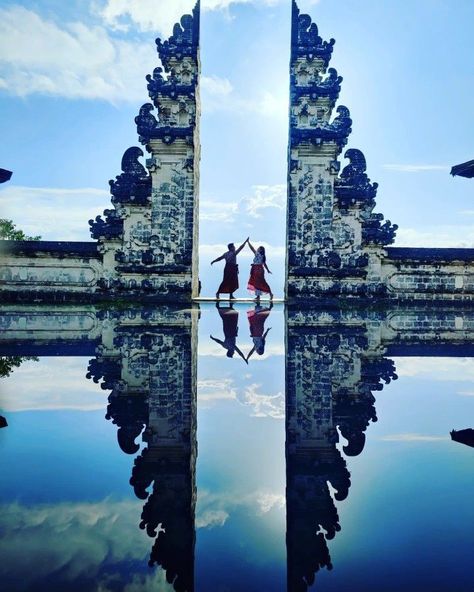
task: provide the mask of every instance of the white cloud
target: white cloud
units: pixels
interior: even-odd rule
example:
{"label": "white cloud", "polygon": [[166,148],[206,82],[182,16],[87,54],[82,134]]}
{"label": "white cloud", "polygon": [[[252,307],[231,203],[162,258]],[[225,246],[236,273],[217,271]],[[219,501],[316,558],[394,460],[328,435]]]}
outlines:
{"label": "white cloud", "polygon": [[14,412],[30,410],[50,410],[67,409],[84,411],[105,410],[107,403],[107,393],[91,380],[86,379],[88,358],[64,358],[46,357],[36,361],[26,361],[6,380],[2,382],[0,401],[0,407],[6,412]]}
{"label": "white cloud", "polygon": [[199,211],[200,209],[199,217],[200,221],[219,222],[225,224],[233,223],[239,208],[239,204],[236,202],[224,202],[208,200],[201,200],[199,204]]}
{"label": "white cloud", "polygon": [[[201,258],[206,259],[212,259],[219,256],[227,251],[227,245],[222,243],[216,244],[201,244],[199,247],[199,253]],[[265,242],[259,242],[258,244],[265,247],[267,254],[271,254],[272,259],[275,258],[283,258],[285,255],[285,246],[275,246]],[[254,257],[253,253],[248,249],[244,249],[239,255],[239,259],[249,259]]]}
{"label": "white cloud", "polygon": [[237,393],[233,379],[225,379],[219,380],[209,379],[207,380],[202,380],[198,381],[198,397],[200,402],[206,402],[227,399],[235,400],[237,397]]}
{"label": "white cloud", "polygon": [[474,225],[469,226],[463,225],[441,225],[427,227],[422,230],[411,228],[401,228],[397,230],[397,234],[395,246],[445,248],[470,248],[474,247]]}
{"label": "white cloud", "polygon": [[196,528],[211,528],[223,526],[233,511],[238,508],[243,506],[248,508],[256,516],[261,516],[269,512],[274,509],[281,510],[285,508],[285,495],[268,490],[260,490],[254,491],[244,494],[238,494],[225,492],[213,493],[203,488],[198,491],[196,511]]}
{"label": "white cloud", "polygon": [[105,208],[111,208],[110,195],[108,191],[102,189],[86,188],[71,189],[66,188],[25,187],[12,185],[7,185],[0,193],[0,216],[11,220],[28,235],[41,235],[43,240],[91,240],[89,229],[88,220],[102,213]]}
{"label": "white cloud", "polygon": [[[285,184],[276,184],[272,185],[253,185],[249,193],[237,202],[233,201],[226,202],[209,199],[200,200],[200,221],[222,222],[224,224],[231,224],[242,218],[259,219],[270,209],[279,211],[284,219],[286,207],[287,197],[287,189]],[[253,228],[253,221],[248,227]]]}
{"label": "white cloud", "polygon": [[267,395],[257,392],[261,388],[261,384],[251,384],[241,393],[239,394],[238,399],[242,404],[252,408],[252,416],[257,417],[270,417],[274,419],[284,419],[285,415],[285,396],[280,392],[275,395]]}
{"label": "white cloud", "polygon": [[[131,24],[144,31],[155,31],[167,36],[171,34],[173,25],[178,22],[183,14],[190,14],[195,4],[195,0],[106,0],[105,4],[97,10],[107,26],[121,30],[129,28]],[[284,0],[201,0],[202,11],[228,10],[232,5],[241,4],[260,4],[266,6],[273,6]]]}
{"label": "white cloud", "polygon": [[474,391],[459,391],[457,394],[461,396],[474,397]]}
{"label": "white cloud", "polygon": [[221,97],[229,95],[233,90],[232,84],[230,82],[227,78],[221,78],[214,75],[212,76],[202,76],[200,81],[201,87],[201,91],[213,96],[217,96]]}
{"label": "white cloud", "polygon": [[[94,580],[98,590],[108,591],[107,581],[102,582],[101,570],[106,571],[105,579],[109,581],[120,572],[119,563],[135,561],[145,562],[150,551],[151,539],[138,527],[142,501],[116,501],[106,499],[95,503],[79,503],[69,502],[50,505],[22,505],[18,503],[0,505],[0,529],[4,535],[0,541],[0,551],[2,558],[0,573],[2,581],[20,580],[24,589],[38,588],[41,581],[54,572],[58,585],[62,582],[64,591],[69,588],[70,583],[82,578]],[[140,576],[135,577],[123,588],[129,592],[143,592],[151,590],[173,590],[165,584],[163,573],[157,570],[160,575],[153,588]]]}
{"label": "white cloud", "polygon": [[278,210],[284,211],[286,207],[287,191],[286,185],[280,184],[274,185],[256,185],[252,187],[253,194],[244,198],[243,201],[246,213],[255,218],[259,218],[263,216],[261,211],[270,208],[274,208]]}
{"label": "white cloud", "polygon": [[201,97],[202,109],[204,113],[219,111],[240,115],[241,116],[251,114],[266,118],[277,119],[284,124],[287,120],[288,116],[288,104],[289,98],[285,86],[282,86],[281,91],[275,92],[259,89],[249,94],[247,89],[242,89],[245,94],[235,92],[233,85],[227,78],[220,78],[216,76],[205,77],[204,75],[201,79]]}
{"label": "white cloud", "polygon": [[442,436],[426,435],[414,433],[404,433],[400,434],[396,434],[384,436],[379,439],[385,441],[400,442],[434,442],[450,440],[450,438],[446,436]]}
{"label": "white cloud", "polygon": [[[269,417],[275,419],[283,419],[285,416],[285,396],[280,392],[275,395],[267,395],[258,392],[261,387],[261,384],[252,384],[240,390],[239,389],[232,378],[218,379],[206,379],[198,381],[198,399],[200,403],[214,403],[224,400],[234,400],[246,407],[250,408],[252,417]],[[218,354],[222,357],[222,351]]]}
{"label": "white cloud", "polygon": [[259,513],[263,514],[270,512],[273,508],[277,508],[281,509],[285,507],[286,500],[284,495],[270,492],[258,492],[255,497],[256,497],[256,503],[259,509]]}
{"label": "white cloud", "polygon": [[444,165],[422,164],[385,164],[381,166],[385,169],[396,172],[402,172],[415,173],[435,171],[449,171],[451,167]]}
{"label": "white cloud", "polygon": [[395,362],[397,375],[402,376],[418,377],[438,381],[474,381],[474,361],[470,358],[446,358],[414,357],[410,358],[406,357],[394,358]]}
{"label": "white cloud", "polygon": [[103,26],[87,26],[79,21],[59,25],[26,8],[14,5],[0,10],[0,79],[0,87],[10,94],[21,96],[32,94],[43,94],[78,99],[100,99],[112,102],[129,101],[143,102],[147,97],[145,75],[153,70],[158,61],[153,43],[132,42],[112,37]]}
{"label": "white cloud", "polygon": [[211,528],[223,526],[228,519],[229,515],[226,511],[222,510],[215,510],[209,509],[202,512],[198,511],[196,516],[195,523],[196,528]]}

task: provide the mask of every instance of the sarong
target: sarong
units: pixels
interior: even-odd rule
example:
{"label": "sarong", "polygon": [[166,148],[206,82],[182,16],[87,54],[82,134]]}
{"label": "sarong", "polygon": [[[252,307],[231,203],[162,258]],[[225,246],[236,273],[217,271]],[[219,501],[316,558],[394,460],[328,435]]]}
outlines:
{"label": "sarong", "polygon": [[251,267],[250,277],[248,281],[248,290],[254,291],[259,290],[264,293],[271,293],[271,290],[265,279],[264,268],[262,264],[252,264]]}
{"label": "sarong", "polygon": [[219,293],[227,293],[231,294],[239,288],[238,275],[238,264],[226,263],[224,271],[223,279],[217,291]]}
{"label": "sarong", "polygon": [[268,309],[263,309],[265,310],[259,311],[251,310],[247,312],[247,317],[249,322],[250,334],[251,338],[259,338],[263,337],[264,333],[264,325],[267,317],[269,313]]}

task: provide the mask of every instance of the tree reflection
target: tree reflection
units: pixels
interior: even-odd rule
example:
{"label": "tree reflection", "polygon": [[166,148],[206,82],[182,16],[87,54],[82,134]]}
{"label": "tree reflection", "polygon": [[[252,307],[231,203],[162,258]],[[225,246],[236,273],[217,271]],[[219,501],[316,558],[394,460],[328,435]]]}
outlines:
{"label": "tree reflection", "polygon": [[[28,356],[0,356],[0,378],[5,378],[9,376],[15,369],[20,367],[23,362],[28,361],[38,361],[38,357]],[[0,429],[3,428],[8,427],[8,423],[5,417],[0,415]]]}

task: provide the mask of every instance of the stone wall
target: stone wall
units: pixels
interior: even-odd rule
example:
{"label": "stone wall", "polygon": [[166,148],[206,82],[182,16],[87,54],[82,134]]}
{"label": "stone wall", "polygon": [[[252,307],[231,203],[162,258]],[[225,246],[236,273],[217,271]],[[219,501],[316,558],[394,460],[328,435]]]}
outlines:
{"label": "stone wall", "polygon": [[[387,248],[381,257],[380,266],[381,281],[387,286],[387,297],[397,300],[441,300],[459,302],[472,302],[474,298],[474,249]],[[374,274],[378,271],[374,264]]]}
{"label": "stone wall", "polygon": [[1,259],[0,276],[0,294],[4,300],[21,300],[32,302],[46,299],[57,300],[80,298],[93,298],[96,293],[98,284],[103,274],[103,263],[96,243],[90,242],[5,241],[0,241],[0,255]]}

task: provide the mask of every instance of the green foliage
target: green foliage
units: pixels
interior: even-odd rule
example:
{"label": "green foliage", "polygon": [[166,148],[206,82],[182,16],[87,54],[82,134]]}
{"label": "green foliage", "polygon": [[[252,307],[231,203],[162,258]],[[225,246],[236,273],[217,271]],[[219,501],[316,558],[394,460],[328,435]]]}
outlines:
{"label": "green foliage", "polygon": [[8,377],[12,373],[14,369],[19,367],[23,362],[29,360],[34,361],[38,361],[38,357],[20,356],[0,356],[0,377]]}
{"label": "green foliage", "polygon": [[0,240],[7,240],[30,241],[36,241],[41,240],[41,236],[33,236],[35,237],[28,236],[21,230],[16,228],[16,226],[12,220],[4,219],[0,219]]}

